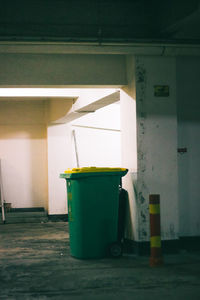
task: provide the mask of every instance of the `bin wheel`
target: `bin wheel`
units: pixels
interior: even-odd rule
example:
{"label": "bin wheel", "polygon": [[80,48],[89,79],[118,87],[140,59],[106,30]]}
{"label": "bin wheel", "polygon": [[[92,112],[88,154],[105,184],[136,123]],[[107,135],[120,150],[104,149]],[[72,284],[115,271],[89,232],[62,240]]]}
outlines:
{"label": "bin wheel", "polygon": [[122,245],[123,244],[119,242],[115,242],[111,244],[109,248],[110,255],[115,258],[121,257],[123,252]]}

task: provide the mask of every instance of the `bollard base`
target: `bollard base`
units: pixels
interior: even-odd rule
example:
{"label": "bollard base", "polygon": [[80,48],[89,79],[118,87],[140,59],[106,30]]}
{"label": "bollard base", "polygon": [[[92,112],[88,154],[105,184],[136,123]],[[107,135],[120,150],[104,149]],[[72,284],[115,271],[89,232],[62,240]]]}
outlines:
{"label": "bollard base", "polygon": [[149,260],[150,266],[150,267],[154,267],[161,266],[164,264],[163,257],[150,257],[150,262]]}

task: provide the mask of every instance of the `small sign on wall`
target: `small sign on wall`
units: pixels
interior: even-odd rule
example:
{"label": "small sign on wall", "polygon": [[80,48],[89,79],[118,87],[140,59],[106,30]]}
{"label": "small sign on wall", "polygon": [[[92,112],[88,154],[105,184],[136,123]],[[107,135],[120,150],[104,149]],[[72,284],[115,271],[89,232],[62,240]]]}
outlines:
{"label": "small sign on wall", "polygon": [[154,88],[154,96],[157,97],[169,97],[169,86],[167,85],[155,85]]}
{"label": "small sign on wall", "polygon": [[187,148],[186,147],[184,148],[179,148],[177,149],[178,153],[182,154],[187,153]]}

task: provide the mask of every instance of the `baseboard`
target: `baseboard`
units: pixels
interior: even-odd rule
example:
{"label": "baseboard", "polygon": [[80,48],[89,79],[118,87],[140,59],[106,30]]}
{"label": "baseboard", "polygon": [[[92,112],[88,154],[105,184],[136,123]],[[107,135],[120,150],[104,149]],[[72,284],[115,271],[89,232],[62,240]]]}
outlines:
{"label": "baseboard", "polygon": [[41,207],[31,207],[29,208],[11,208],[6,210],[9,212],[15,212],[13,213],[18,212],[44,212],[45,210],[45,208]]}
{"label": "baseboard", "polygon": [[53,214],[55,215],[51,214],[53,215],[48,215],[49,222],[50,221],[55,222],[59,222],[63,221],[64,222],[68,222],[68,214]]}
{"label": "baseboard", "polygon": [[[150,242],[146,241],[144,242],[140,242],[129,240],[126,239],[124,243],[124,252],[128,253],[132,253],[143,256],[148,255],[150,255]],[[180,248],[180,242],[177,238],[177,240],[163,240],[162,243],[162,251],[164,254],[177,253],[179,252]]]}
{"label": "baseboard", "polygon": [[186,236],[184,237],[180,237],[180,245],[181,249],[183,249],[189,251],[193,251],[200,250],[200,236]]}
{"label": "baseboard", "polygon": [[123,248],[125,253],[135,254],[140,255],[148,255],[150,252],[150,243],[148,242],[139,242],[128,239],[125,239]]}

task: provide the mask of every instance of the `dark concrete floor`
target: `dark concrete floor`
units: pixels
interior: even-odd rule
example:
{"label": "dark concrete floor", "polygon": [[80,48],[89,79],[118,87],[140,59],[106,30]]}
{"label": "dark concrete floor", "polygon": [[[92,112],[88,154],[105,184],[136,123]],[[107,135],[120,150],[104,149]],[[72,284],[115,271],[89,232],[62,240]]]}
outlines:
{"label": "dark concrete floor", "polygon": [[0,299],[17,299],[21,300],[28,299],[84,299],[88,300],[127,299],[153,299],[158,298],[174,300],[181,299],[193,300],[200,299],[200,252],[195,252],[191,253],[185,252],[178,254],[165,256],[165,265],[158,268],[150,268],[148,257],[140,257],[132,255],[125,255],[119,259],[81,260],[70,257],[69,252],[69,246],[68,223],[49,223],[39,224],[10,224],[0,225]]}

